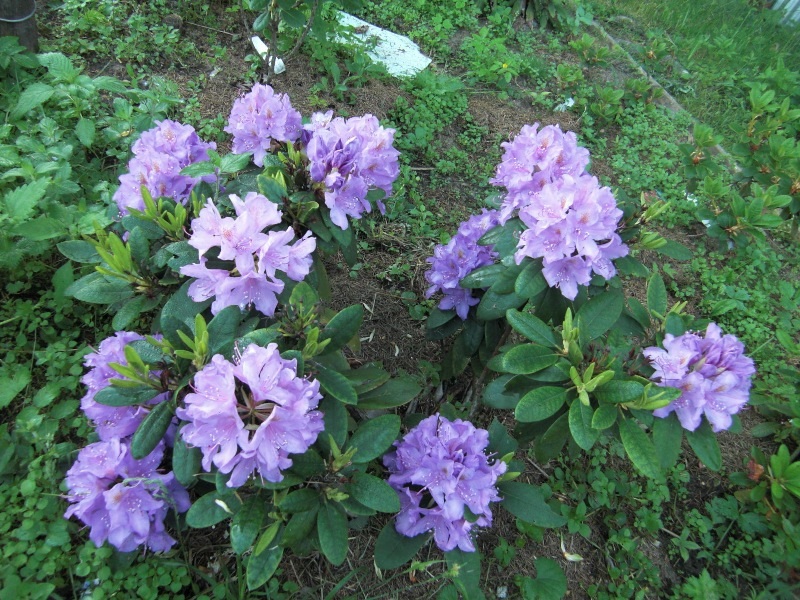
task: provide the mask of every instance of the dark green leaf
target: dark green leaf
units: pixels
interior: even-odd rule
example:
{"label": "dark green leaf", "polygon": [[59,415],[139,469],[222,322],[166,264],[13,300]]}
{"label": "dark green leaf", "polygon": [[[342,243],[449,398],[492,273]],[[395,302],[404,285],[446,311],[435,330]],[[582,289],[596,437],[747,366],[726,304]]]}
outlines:
{"label": "dark green leaf", "polygon": [[506,318],[508,322],[514,330],[522,335],[532,342],[544,346],[548,346],[552,348],[559,348],[559,342],[556,332],[537,317],[529,313],[524,313],[511,308],[506,314]]}
{"label": "dark green leaf", "polygon": [[166,401],[154,406],[139,426],[133,436],[131,443],[131,455],[138,460],[142,459],[149,455],[164,437],[169,427],[173,417],[175,408],[171,401]]}
{"label": "dark green leaf", "polygon": [[317,529],[321,551],[332,564],[337,566],[343,563],[347,555],[348,545],[348,532],[347,518],[344,512],[336,502],[327,502],[319,512],[317,520]]}
{"label": "dark green leaf", "polygon": [[164,336],[174,347],[183,348],[184,344],[177,332],[181,330],[192,338],[194,334],[194,322],[196,315],[200,313],[209,305],[211,301],[195,302],[188,296],[188,289],[192,282],[188,281],[168,299],[163,308],[160,317],[160,329]]}
{"label": "dark green leaf", "polygon": [[175,436],[172,460],[172,469],[178,482],[185,487],[189,487],[195,483],[197,474],[201,472],[201,466],[202,454],[200,448],[196,447],[189,447],[185,442],[180,434]]}
{"label": "dark green leaf", "polygon": [[543,557],[535,558],[536,578],[524,577],[521,588],[523,600],[559,600],[565,596],[567,592],[567,581],[566,576],[557,562],[549,558]]}
{"label": "dark green leaf", "polygon": [[664,282],[659,273],[655,272],[648,281],[647,292],[647,302],[649,310],[665,317],[667,307],[667,294]]}
{"label": "dark green leaf", "polygon": [[318,507],[308,511],[295,513],[288,522],[284,530],[281,540],[281,544],[285,547],[291,547],[303,540],[312,532],[317,521]]}
{"label": "dark green leaf", "polygon": [[96,272],[83,277],[68,287],[64,294],[85,302],[101,304],[112,304],[132,297],[134,293],[130,285],[121,279],[107,277],[100,273]]}
{"label": "dark green leaf", "polygon": [[455,310],[450,310],[444,311],[438,308],[434,308],[429,315],[426,324],[426,329],[435,329],[451,321],[457,316]]}
{"label": "dark green leaf", "polygon": [[626,452],[636,468],[646,476],[660,482],[664,477],[654,444],[634,419],[618,419],[621,439]]}
{"label": "dark green leaf", "polygon": [[610,329],[617,320],[622,312],[624,305],[624,298],[620,290],[610,289],[592,298],[579,309],[576,315],[576,319],[580,333],[581,340],[585,342],[598,338]]}
{"label": "dark green leaf", "polygon": [[609,404],[601,404],[594,413],[591,424],[594,429],[599,430],[609,429],[616,421],[619,413],[617,406]]}
{"label": "dark green leaf", "polygon": [[618,404],[619,403],[633,402],[642,398],[645,386],[640,382],[633,380],[612,380],[600,386],[595,390],[594,394],[601,402]]}
{"label": "dark green leaf", "polygon": [[347,412],[343,404],[334,398],[330,397],[324,397],[320,403],[319,408],[323,415],[325,427],[324,431],[318,436],[318,442],[325,452],[330,453],[330,448],[328,436],[332,436],[336,444],[339,449],[344,444],[347,434],[347,423],[348,417]]}
{"label": "dark green leaf", "polygon": [[539,488],[532,485],[516,481],[508,481],[497,484],[498,492],[502,498],[501,505],[513,515],[529,523],[546,528],[560,527],[566,523],[566,518],[553,511],[544,499],[543,493]]}
{"label": "dark green leaf", "polygon": [[531,343],[532,344],[522,344],[515,346],[500,356],[498,371],[515,374],[529,374],[537,372],[555,364],[558,360],[559,356],[553,353],[552,349]]}
{"label": "dark green leaf", "polygon": [[667,469],[672,468],[676,463],[680,455],[683,429],[675,414],[671,414],[665,418],[655,418],[653,425],[653,443],[662,468]]}
{"label": "dark green leaf", "polygon": [[515,414],[515,418],[521,422],[531,422],[542,421],[554,415],[559,411],[566,401],[568,392],[565,388],[552,386],[543,386],[532,390],[523,396],[516,407]]}
{"label": "dark green leaf", "polygon": [[134,387],[130,388],[110,385],[97,393],[94,397],[94,401],[103,405],[116,407],[129,406],[146,403],[162,392],[147,386]]}
{"label": "dark green leaf", "polygon": [[358,398],[356,392],[349,380],[337,371],[324,367],[317,363],[314,368],[317,370],[316,378],[319,382],[324,392],[345,404],[356,405]]}
{"label": "dark green leaf", "polygon": [[203,528],[210,527],[219,523],[228,518],[232,515],[223,508],[220,502],[226,506],[232,512],[240,505],[233,494],[225,495],[221,495],[217,492],[213,491],[195,500],[186,515],[186,524],[193,528]]}
{"label": "dark green leaf", "polygon": [[578,399],[573,401],[569,411],[569,419],[570,431],[573,438],[580,448],[588,452],[597,440],[600,432],[592,428],[592,424],[593,412],[591,407],[586,406]]}
{"label": "dark green leaf", "polygon": [[379,387],[390,380],[390,374],[384,369],[374,364],[367,364],[357,369],[347,370],[342,373],[350,382],[353,386],[358,394],[363,394]]}
{"label": "dark green leaf", "polygon": [[542,273],[542,266],[541,261],[535,260],[527,263],[523,262],[524,268],[517,278],[515,283],[514,290],[519,296],[530,300],[534,298],[548,286],[547,282]]}
{"label": "dark green leaf", "polygon": [[695,454],[706,467],[713,471],[719,471],[722,466],[721,451],[716,436],[708,422],[704,419],[699,427],[694,431],[686,431],[687,440]]}
{"label": "dark green leaf", "polygon": [[353,338],[357,335],[363,319],[364,309],[361,305],[354,305],[346,308],[335,315],[325,327],[319,337],[320,342],[329,339],[330,342],[323,351],[323,355],[333,352],[342,348]]}
{"label": "dark green leaf", "polygon": [[304,488],[290,492],[278,505],[283,512],[290,513],[296,513],[305,512],[313,510],[319,506],[321,502],[320,494],[311,488]]}
{"label": "dark green leaf", "polygon": [[354,463],[364,463],[383,455],[398,435],[400,430],[401,420],[398,415],[386,414],[362,423],[349,440],[346,448],[358,448],[353,458]]}
{"label": "dark green leaf", "polygon": [[374,559],[377,567],[385,570],[398,568],[412,559],[423,545],[430,539],[430,534],[421,534],[412,538],[399,534],[395,528],[394,519],[385,525],[378,536],[375,546]]}
{"label": "dark green leaf", "polygon": [[565,412],[554,421],[543,435],[535,442],[534,451],[535,458],[540,462],[545,462],[558,456],[567,440],[569,432],[568,414]]}
{"label": "dark green leaf", "polygon": [[516,440],[511,436],[503,425],[495,417],[488,428],[489,438],[488,452],[495,454],[499,458],[517,450],[518,444]]}
{"label": "dark green leaf", "polygon": [[198,162],[190,164],[183,168],[179,174],[189,177],[199,178],[210,175],[214,175],[218,168],[210,161],[205,161],[203,162]]}
{"label": "dark green leaf", "polygon": [[464,278],[460,280],[459,285],[464,288],[473,289],[487,288],[494,284],[500,276],[507,268],[501,264],[490,264],[479,268],[473,271]]}
{"label": "dark green leaf", "polygon": [[508,309],[517,308],[523,305],[527,301],[513,292],[508,294],[500,295],[492,290],[487,290],[481,299],[477,309],[477,318],[483,321],[487,321],[504,317]]}
{"label": "dark green leaf", "polygon": [[457,575],[453,577],[453,582],[464,600],[485,600],[485,596],[481,590],[481,556],[479,552],[465,552],[457,548],[445,553],[448,568],[453,569],[457,569]]}
{"label": "dark green leaf", "polygon": [[258,554],[252,553],[248,559],[246,571],[246,581],[248,590],[254,591],[267,583],[274,574],[280,564],[283,555],[284,549],[277,541],[273,541],[265,550]]}
{"label": "dark green leaf", "polygon": [[230,529],[230,537],[231,547],[236,554],[240,555],[253,546],[257,536],[267,514],[267,501],[259,495],[248,497],[236,514],[233,516]]}
{"label": "dark green leaf", "polygon": [[667,239],[667,243],[660,247],[655,249],[655,251],[678,261],[689,261],[693,256],[691,250],[684,245],[676,241]]}
{"label": "dark green leaf", "polygon": [[208,324],[207,328],[209,339],[209,351],[211,355],[221,354],[226,357],[230,357],[233,351],[234,341],[241,318],[242,314],[238,306],[227,306],[216,314]]}
{"label": "dark green leaf", "polygon": [[353,477],[352,482],[345,487],[346,491],[357,501],[365,506],[380,512],[391,513],[397,513],[400,509],[400,504],[398,494],[394,489],[389,486],[387,482],[382,479],[366,473],[356,472]]}
{"label": "dark green leaf", "polygon": [[482,399],[482,403],[490,408],[501,409],[514,409],[517,405],[520,399],[520,393],[516,391],[505,390],[506,384],[512,379],[513,375],[504,375],[492,381],[485,387]]}
{"label": "dark green leaf", "polygon": [[220,164],[220,172],[226,174],[235,173],[244,169],[250,162],[251,158],[251,154],[234,154],[233,153],[222,156]]}
{"label": "dark green leaf", "polygon": [[409,402],[421,392],[421,386],[410,376],[405,374],[401,374],[382,385],[368,392],[359,395],[358,402],[359,408],[367,410],[392,408]]}
{"label": "dark green leaf", "polygon": [[93,245],[85,241],[79,240],[70,240],[59,243],[57,246],[62,255],[69,259],[79,263],[98,263],[102,260]]}

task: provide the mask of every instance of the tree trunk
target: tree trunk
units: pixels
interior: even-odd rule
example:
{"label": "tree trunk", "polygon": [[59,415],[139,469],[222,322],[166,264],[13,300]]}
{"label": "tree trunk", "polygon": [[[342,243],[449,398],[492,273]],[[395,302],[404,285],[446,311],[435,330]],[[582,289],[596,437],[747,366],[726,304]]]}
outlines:
{"label": "tree trunk", "polygon": [[15,36],[19,38],[20,44],[35,53],[38,49],[38,33],[35,16],[36,5],[34,0],[0,0],[0,36]]}

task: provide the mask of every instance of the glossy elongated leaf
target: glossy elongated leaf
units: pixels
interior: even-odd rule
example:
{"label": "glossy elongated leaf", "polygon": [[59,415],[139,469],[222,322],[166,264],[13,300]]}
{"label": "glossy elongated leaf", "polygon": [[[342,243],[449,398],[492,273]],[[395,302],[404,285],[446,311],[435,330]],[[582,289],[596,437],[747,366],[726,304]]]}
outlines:
{"label": "glossy elongated leaf", "polygon": [[631,313],[636,321],[645,329],[649,328],[651,324],[651,320],[649,312],[642,304],[640,301],[635,298],[628,298],[628,303]]}
{"label": "glossy elongated leaf", "polygon": [[624,298],[621,291],[616,289],[610,289],[592,298],[580,307],[576,315],[581,341],[584,343],[599,337],[608,331],[620,317],[624,306]]}
{"label": "glossy elongated leaf", "polygon": [[202,453],[199,447],[188,447],[179,433],[174,440],[173,452],[172,469],[176,479],[180,483],[185,487],[189,487],[195,483],[196,476],[201,470]]}
{"label": "glossy elongated leaf", "polygon": [[325,327],[319,337],[319,341],[330,340],[330,342],[325,348],[322,353],[324,355],[334,352],[344,347],[351,339],[357,335],[363,319],[364,309],[361,305],[354,305],[348,307],[337,313]]}
{"label": "glossy elongated leaf", "polygon": [[515,292],[515,284],[518,277],[524,267],[522,264],[518,265],[512,260],[503,262],[504,269],[500,273],[495,282],[491,285],[490,289],[498,294],[507,294]]}
{"label": "glossy elongated leaf", "polygon": [[539,345],[557,349],[560,345],[557,335],[552,328],[547,325],[539,318],[529,313],[525,313],[514,309],[509,309],[506,314],[506,319],[513,329],[531,341]]}
{"label": "glossy elongated leaf", "polygon": [[317,520],[317,531],[322,552],[331,563],[337,566],[343,563],[347,555],[348,545],[347,526],[347,518],[344,512],[336,502],[328,502],[320,509]]}
{"label": "glossy elongated leaf", "polygon": [[453,320],[456,316],[455,310],[450,310],[444,311],[438,308],[434,308],[430,313],[426,322],[426,329],[435,329]]}
{"label": "glossy elongated leaf", "polygon": [[671,414],[665,418],[655,418],[653,424],[653,442],[662,468],[668,469],[674,466],[680,456],[683,433],[683,429],[675,414]]}
{"label": "glossy elongated leaf", "polygon": [[379,416],[368,421],[363,422],[353,434],[348,443],[347,448],[358,448],[353,458],[354,463],[364,463],[383,455],[399,434],[402,419],[397,415],[388,414]]}
{"label": "glossy elongated leaf", "polygon": [[393,408],[409,402],[421,392],[421,387],[410,375],[402,374],[388,381],[379,387],[359,395],[358,402],[359,408],[368,410]]}
{"label": "glossy elongated leaf", "polygon": [[385,369],[373,364],[368,364],[356,369],[349,370],[342,373],[350,382],[353,386],[358,394],[363,394],[373,390],[390,380],[390,375]]}
{"label": "glossy elongated leaf", "polygon": [[516,451],[519,445],[517,441],[511,436],[503,425],[495,417],[488,428],[489,440],[488,451],[499,457],[502,457],[512,452]]}
{"label": "glossy elongated leaf", "polygon": [[259,494],[248,498],[232,518],[230,530],[230,538],[231,546],[235,553],[240,555],[253,546],[257,536],[266,517],[267,513],[267,503]]}
{"label": "glossy elongated leaf", "polygon": [[646,476],[660,482],[664,477],[659,460],[653,442],[641,428],[638,423],[631,419],[619,419],[619,427],[621,439],[626,452],[636,468]]}
{"label": "glossy elongated leaf", "polygon": [[525,224],[518,218],[508,220],[504,225],[495,227],[486,232],[477,242],[481,245],[489,245],[493,246],[493,250],[499,254],[501,258],[513,254],[517,246],[519,239],[519,233],[526,229]]}
{"label": "glossy elongated leaf", "polygon": [[203,528],[210,527],[219,523],[232,516],[239,507],[239,502],[234,494],[222,495],[215,491],[208,493],[194,501],[186,515],[186,522],[190,527],[197,528]]}
{"label": "glossy elongated leaf", "polygon": [[320,505],[321,498],[318,492],[310,488],[302,488],[289,493],[278,505],[281,510],[287,513],[297,513],[311,511]]}
{"label": "glossy elongated leaf", "polygon": [[515,412],[515,418],[520,422],[531,422],[542,421],[552,416],[558,412],[565,403],[567,399],[568,392],[564,387],[544,386],[532,390],[522,397],[516,407]]}
{"label": "glossy elongated leaf", "polygon": [[464,288],[471,289],[475,289],[488,288],[494,284],[506,269],[505,265],[499,264],[492,264],[481,267],[473,271],[467,276],[460,280],[459,285]]}
{"label": "glossy elongated leaf", "polygon": [[146,403],[151,400],[161,392],[153,388],[145,386],[129,388],[125,387],[118,387],[111,385],[96,393],[94,397],[95,402],[108,406],[116,407],[129,406]]}
{"label": "glossy elongated leaf", "polygon": [[251,154],[238,154],[230,153],[222,156],[220,164],[220,172],[226,174],[235,173],[244,169],[249,163],[251,158]]}
{"label": "glossy elongated leaf", "polygon": [[163,439],[172,420],[174,413],[175,407],[172,401],[166,401],[154,406],[139,426],[133,436],[131,443],[131,455],[136,459],[143,459],[151,453],[159,442]]}
{"label": "glossy elongated leaf", "polygon": [[376,541],[374,555],[375,563],[378,568],[386,570],[398,568],[412,559],[423,545],[431,538],[430,534],[421,534],[412,538],[400,534],[396,531],[393,519],[383,527]]}
{"label": "glossy elongated leaf", "polygon": [[716,436],[708,422],[704,419],[699,427],[694,432],[686,431],[687,440],[696,455],[704,465],[713,471],[719,471],[722,466],[721,451]]}
{"label": "glossy elongated leaf", "polygon": [[229,359],[233,352],[234,342],[242,316],[241,311],[238,306],[228,306],[223,309],[214,316],[208,324],[207,327],[209,338],[209,351],[210,355],[221,354]]}
{"label": "glossy elongated leaf", "polygon": [[59,243],[57,246],[62,255],[69,259],[79,263],[98,263],[102,260],[93,245],[88,242],[81,240],[70,240]]}
{"label": "glossy elongated leaf", "polygon": [[546,431],[535,441],[534,450],[534,454],[536,459],[541,462],[545,462],[554,458],[558,455],[566,442],[569,434],[568,414],[564,413],[554,421]]}
{"label": "glossy elongated leaf", "polygon": [[569,411],[569,419],[570,431],[573,438],[580,448],[588,452],[597,440],[600,432],[592,428],[592,423],[593,413],[592,409],[577,399],[573,401]]}
{"label": "glossy elongated leaf", "polygon": [[540,260],[527,262],[523,262],[524,268],[517,278],[514,285],[514,291],[520,296],[529,300],[534,298],[543,291],[545,290],[548,285],[546,280],[542,273],[542,265]]}
{"label": "glossy elongated leaf", "polygon": [[315,506],[312,510],[296,513],[290,518],[284,530],[281,540],[281,545],[290,548],[308,536],[313,530],[317,520],[318,512],[318,506]]}
{"label": "glossy elongated leaf", "polygon": [[478,305],[477,312],[477,318],[483,321],[487,321],[504,317],[508,309],[521,307],[527,300],[519,296],[513,292],[506,294],[500,295],[490,289],[486,291]]}
{"label": "glossy elongated leaf", "polygon": [[326,395],[329,395],[345,404],[356,405],[358,398],[356,392],[349,380],[344,376],[335,370],[327,368],[317,363],[314,367],[316,371],[316,378],[320,383],[321,388]]}
{"label": "glossy elongated leaf", "polygon": [[645,387],[642,383],[632,380],[612,380],[596,388],[594,395],[603,402],[615,404],[629,402],[633,402],[642,398]]}
{"label": "glossy elongated leaf", "polygon": [[330,397],[324,397],[320,403],[319,408],[322,413],[325,426],[324,430],[318,437],[318,442],[326,453],[330,453],[331,450],[328,436],[332,436],[334,441],[339,449],[344,444],[347,434],[347,412],[343,404],[334,398]]}
{"label": "glossy elongated leaf", "polygon": [[538,487],[518,481],[507,481],[497,484],[498,492],[502,498],[501,505],[515,516],[529,523],[546,528],[560,527],[566,523],[566,518],[552,510],[545,500],[542,492]]}
{"label": "glossy elongated leaf", "polygon": [[660,274],[654,273],[648,282],[647,291],[647,299],[648,309],[664,317],[667,309],[667,294],[664,282]]}
{"label": "glossy elongated leaf", "polygon": [[559,355],[553,353],[552,349],[536,344],[522,344],[515,346],[500,356],[498,371],[515,374],[528,374],[535,373],[555,364],[559,359]]}
{"label": "glossy elongated leaf", "polygon": [[363,505],[380,512],[391,513],[397,513],[400,509],[400,504],[397,492],[384,480],[367,473],[356,472],[351,482],[345,487],[351,497]]}
{"label": "glossy elongated leaf", "polygon": [[504,375],[492,381],[485,387],[482,399],[483,404],[492,408],[499,409],[514,409],[521,398],[521,393],[505,389],[506,384],[512,379],[513,375]]}
{"label": "glossy elongated leaf", "polygon": [[132,297],[134,293],[130,285],[121,279],[107,277],[98,272],[83,277],[68,287],[64,294],[85,302],[100,304],[112,304]]}
{"label": "glossy elongated leaf", "polygon": [[609,404],[601,404],[594,413],[591,424],[594,429],[601,430],[608,429],[616,422],[619,412],[619,410],[617,406]]}
{"label": "glossy elongated leaf", "polygon": [[248,560],[246,570],[246,582],[249,590],[255,590],[267,583],[274,574],[280,564],[283,555],[284,549],[277,541],[273,541],[263,552],[257,554],[252,552]]}
{"label": "glossy elongated leaf", "polygon": [[210,300],[198,303],[193,301],[187,294],[192,281],[188,281],[166,301],[160,316],[160,329],[164,336],[174,347],[183,348],[184,344],[177,332],[179,329],[193,338],[194,332],[194,322],[196,315],[202,312],[211,302]]}

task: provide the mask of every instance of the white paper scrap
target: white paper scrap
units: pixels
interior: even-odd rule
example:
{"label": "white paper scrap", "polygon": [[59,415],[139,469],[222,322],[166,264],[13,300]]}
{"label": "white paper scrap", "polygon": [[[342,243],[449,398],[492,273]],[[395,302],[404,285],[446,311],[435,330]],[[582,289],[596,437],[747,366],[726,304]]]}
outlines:
{"label": "white paper scrap", "polygon": [[[340,11],[338,17],[339,22],[343,25],[355,27],[354,37],[363,41],[364,46],[368,47],[366,53],[373,61],[384,65],[389,73],[396,77],[412,77],[424,69],[431,63],[431,59],[420,52],[418,45],[406,37],[368,23],[356,17]],[[340,38],[338,41],[345,41]]]}

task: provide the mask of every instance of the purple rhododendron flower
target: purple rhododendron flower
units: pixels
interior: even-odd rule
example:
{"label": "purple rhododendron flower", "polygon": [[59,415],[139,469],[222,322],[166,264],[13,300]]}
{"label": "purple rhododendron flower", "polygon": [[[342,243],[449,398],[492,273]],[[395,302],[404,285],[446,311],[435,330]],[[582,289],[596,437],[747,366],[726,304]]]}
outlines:
{"label": "purple rhododendron flower", "polygon": [[[199,250],[200,262],[184,266],[180,270],[181,274],[196,278],[187,292],[196,303],[215,297],[211,310],[215,315],[225,307],[235,305],[243,310],[251,305],[267,316],[273,315],[277,305],[277,295],[283,291],[284,283],[276,274],[281,271],[294,281],[301,281],[310,271],[312,263],[311,255],[316,247],[316,241],[310,232],[292,244],[294,233],[292,229],[264,232],[269,227],[280,223],[282,214],[275,204],[262,195],[250,191],[244,200],[234,195],[230,196],[237,217],[223,217],[210,199],[197,218],[192,221],[192,234],[188,243]],[[217,259],[234,261],[237,275],[232,275],[228,269],[207,269],[205,254],[214,247],[219,248]]]}
{"label": "purple rhododendron flower", "polygon": [[665,407],[655,410],[653,415],[664,418],[674,411],[685,430],[695,431],[701,423],[701,418],[704,414],[715,432],[728,429],[732,423],[731,415],[738,413],[748,401],[752,375],[756,372],[753,360],[744,355],[744,345],[732,334],[721,335],[721,330],[715,323],[709,323],[704,336],[690,331],[678,337],[666,333],[663,344],[664,348],[650,347],[642,351],[655,369],[651,379],[658,380],[659,385],[681,388],[681,396]]}
{"label": "purple rhododendron flower", "polygon": [[195,376],[194,391],[185,397],[185,407],[177,409],[177,416],[188,423],[180,430],[185,442],[202,450],[202,466],[208,472],[214,464],[221,473],[231,473],[228,487],[241,487],[255,470],[266,481],[279,482],[284,477],[282,472],[292,466],[291,454],[302,454],[315,442],[318,435],[324,428],[322,413],[316,410],[321,396],[318,381],[298,377],[296,360],[282,359],[275,343],[264,348],[251,343],[239,357],[236,365],[217,355]]}
{"label": "purple rhododendron flower", "polygon": [[[469,552],[476,551],[470,533],[474,526],[487,527],[493,522],[489,503],[501,500],[494,485],[508,467],[502,460],[490,464],[485,450],[488,445],[488,432],[459,419],[452,422],[437,414],[425,419],[394,445],[396,449],[386,454],[382,460],[391,474],[387,481],[398,493],[402,507],[395,524],[398,532],[411,538],[433,529],[436,545],[445,552],[457,548]],[[465,507],[478,518],[471,523],[465,515]]]}
{"label": "purple rhododendron flower", "polygon": [[[139,405],[114,407],[101,404],[93,400],[96,394],[111,385],[110,379],[128,379],[109,366],[110,363],[128,365],[124,353],[125,346],[133,341],[144,340],[144,336],[131,332],[121,331],[101,342],[97,351],[87,355],[84,360],[84,365],[90,369],[81,380],[87,387],[87,392],[81,400],[81,408],[94,425],[99,438],[104,441],[131,436],[148,413],[149,409]],[[150,401],[151,405],[160,403],[169,398],[168,392],[157,396]],[[152,372],[153,377],[158,377],[159,372]]]}
{"label": "purple rhododendron flower", "polygon": [[120,177],[120,186],[113,198],[119,207],[120,215],[127,215],[130,208],[143,211],[145,207],[140,187],[145,187],[153,198],[168,197],[182,204],[186,202],[194,186],[201,181],[213,182],[216,178],[213,174],[199,178],[180,175],[180,171],[190,164],[209,160],[208,150],[217,148],[214,142],[207,143],[201,140],[192,127],[169,120],[165,120],[158,123],[156,127],[142,133],[132,148],[134,156],[128,164],[128,172]]}
{"label": "purple rhododendron flower", "polygon": [[455,236],[446,245],[437,245],[434,251],[434,256],[426,260],[432,266],[425,274],[425,278],[431,285],[425,293],[428,299],[437,292],[442,292],[444,296],[438,307],[443,310],[455,309],[459,317],[463,320],[467,318],[470,307],[478,303],[479,299],[473,296],[471,290],[460,286],[460,280],[476,269],[492,263],[496,255],[490,246],[480,246],[477,241],[489,230],[499,223],[498,211],[484,209],[481,214],[473,216],[461,224]]}
{"label": "purple rhododendron flower", "polygon": [[558,180],[545,184],[519,212],[519,217],[528,228],[521,234],[515,257],[517,264],[521,263],[525,257],[543,258],[543,274],[551,287],[558,287],[565,297],[572,299],[576,297],[579,285],[587,285],[590,281],[592,272],[609,279],[617,273],[611,260],[627,255],[628,247],[621,242],[616,230],[622,214],[609,188],[600,186],[596,178],[584,173],[578,177],[564,175]]}
{"label": "purple rhododendron flower", "polygon": [[[304,138],[308,139],[307,148],[311,179],[323,185],[325,197],[325,204],[330,210],[331,221],[343,230],[348,228],[347,216],[358,219],[372,208],[367,196],[370,189],[382,189],[388,197],[392,191],[392,184],[399,174],[399,152],[393,147],[394,129],[381,127],[377,117],[369,115],[347,119],[339,118],[332,119],[332,112],[323,115],[318,113],[312,116],[312,123],[306,126]],[[377,205],[382,214],[385,209],[384,204],[378,200]]]}
{"label": "purple rhododendron flower", "polygon": [[164,444],[160,443],[151,454],[141,460],[133,459],[127,444],[116,438],[91,444],[80,451],[76,461],[66,474],[67,498],[71,505],[64,514],[66,519],[74,515],[90,528],[90,538],[99,548],[106,540],[122,552],[129,552],[144,544],[155,553],[169,550],[176,542],[166,531],[163,521],[170,508],[183,513],[190,507],[189,493],[176,481],[173,473],[161,474],[156,471],[163,458]]}
{"label": "purple rhododendron flower", "polygon": [[577,138],[573,132],[563,133],[558,125],[547,126],[538,131],[539,123],[532,125],[525,125],[513,141],[501,144],[505,151],[494,178],[490,183],[507,188],[508,193],[500,209],[500,219],[503,224],[510,218],[513,212],[527,206],[546,184],[556,181],[565,175],[578,176],[583,173],[589,162],[589,151],[577,145]]}
{"label": "purple rhododendron flower", "polygon": [[233,136],[232,151],[238,154],[253,152],[253,162],[258,166],[263,166],[265,157],[271,147],[273,140],[280,142],[294,142],[300,137],[302,122],[302,115],[291,106],[288,96],[284,94],[275,94],[273,87],[256,83],[251,91],[235,101],[225,131]]}

